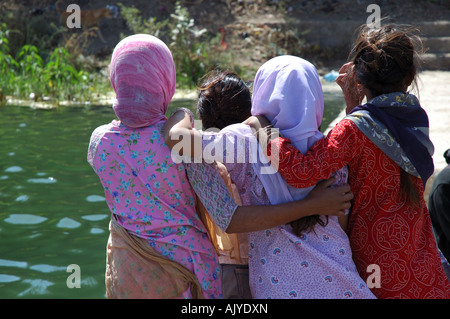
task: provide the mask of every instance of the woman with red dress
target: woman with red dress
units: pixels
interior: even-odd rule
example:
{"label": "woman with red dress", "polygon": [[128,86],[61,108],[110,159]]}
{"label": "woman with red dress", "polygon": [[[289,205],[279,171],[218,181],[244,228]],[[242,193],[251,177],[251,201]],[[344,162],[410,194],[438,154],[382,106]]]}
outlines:
{"label": "woman with red dress", "polygon": [[[327,137],[317,141],[305,155],[294,148],[288,139],[282,137],[272,140],[266,149],[272,161],[278,161],[279,172],[292,187],[303,188],[313,185],[319,180],[328,178],[334,172],[347,165],[349,169],[349,183],[354,194],[354,198],[347,228],[355,263],[361,276],[378,298],[450,298],[450,284],[445,275],[439,258],[429,215],[423,194],[426,182],[434,170],[432,155],[434,148],[428,136],[428,117],[415,96],[406,92],[417,75],[416,62],[416,52],[410,35],[394,26],[386,26],[376,29],[362,29],[351,53],[351,62],[342,66],[337,82],[342,88],[347,105],[347,116],[334,127]],[[360,105],[365,95],[368,103]]]}

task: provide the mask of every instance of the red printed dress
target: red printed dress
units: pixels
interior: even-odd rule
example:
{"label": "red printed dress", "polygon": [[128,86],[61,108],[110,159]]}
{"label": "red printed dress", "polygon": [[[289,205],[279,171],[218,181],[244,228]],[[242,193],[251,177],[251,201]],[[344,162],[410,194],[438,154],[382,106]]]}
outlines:
{"label": "red printed dress", "polygon": [[279,172],[292,187],[303,188],[313,185],[319,180],[329,178],[332,172],[337,171],[345,165],[349,167],[349,181],[354,197],[347,232],[349,237],[355,263],[361,276],[365,281],[370,275],[369,282],[373,282],[373,269],[367,266],[374,264],[380,267],[380,288],[372,287],[372,292],[379,298],[450,298],[450,285],[443,271],[432,230],[429,214],[423,198],[423,184],[421,179],[411,176],[420,196],[420,208],[415,208],[399,196],[400,186],[400,168],[360,131],[351,120],[342,120],[329,134],[327,138],[320,140],[304,155],[292,146],[289,140],[284,138],[275,139],[267,148],[269,157],[272,146],[273,160],[279,154]]}

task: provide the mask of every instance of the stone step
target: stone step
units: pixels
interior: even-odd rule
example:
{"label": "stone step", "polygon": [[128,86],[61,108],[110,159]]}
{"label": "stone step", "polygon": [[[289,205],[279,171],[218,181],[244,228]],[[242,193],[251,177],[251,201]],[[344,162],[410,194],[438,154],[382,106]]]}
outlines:
{"label": "stone step", "polygon": [[429,21],[427,22],[422,22],[415,24],[414,25],[418,27],[421,33],[421,37],[427,37],[431,36],[436,37],[443,37],[450,36],[450,21]]}
{"label": "stone step", "polygon": [[423,37],[422,40],[423,46],[425,50],[425,52],[430,53],[450,53],[450,36],[446,36],[448,37]]}
{"label": "stone step", "polygon": [[421,67],[421,69],[428,70],[439,70],[450,71],[450,53],[427,53],[421,55],[422,62]]}
{"label": "stone step", "polygon": [[[333,53],[334,59],[344,61],[347,57],[350,50],[352,42],[355,38],[357,29],[366,21],[353,21],[331,20],[324,21],[310,20],[299,20],[295,22],[287,22],[283,19],[262,19],[259,21],[238,21],[233,24],[235,28],[238,24],[244,31],[247,28],[252,29],[247,25],[261,26],[266,25],[272,28],[297,31],[298,36],[308,44],[315,45],[320,49],[325,50],[330,49]],[[423,60],[422,69],[435,70],[450,70],[450,21],[428,21],[424,22],[419,22],[409,23],[410,26],[416,27],[420,30],[420,34],[426,54],[421,55]]]}
{"label": "stone step", "polygon": [[443,70],[450,71],[450,21],[429,21],[417,24],[423,44],[426,53],[421,55],[422,62],[421,69],[426,70]]}

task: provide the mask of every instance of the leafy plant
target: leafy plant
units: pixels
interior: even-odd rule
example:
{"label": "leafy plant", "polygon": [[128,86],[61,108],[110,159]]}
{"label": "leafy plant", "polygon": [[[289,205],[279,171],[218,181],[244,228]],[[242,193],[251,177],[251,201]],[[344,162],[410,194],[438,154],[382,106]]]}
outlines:
{"label": "leafy plant", "polygon": [[21,79],[17,85],[18,89],[18,96],[26,96],[32,94],[34,94],[37,98],[43,95],[45,91],[45,87],[42,82],[41,79],[43,72],[43,61],[38,52],[38,50],[35,46],[31,45],[24,45],[21,49],[17,56],[17,62],[20,68],[20,75]]}
{"label": "leafy plant", "polygon": [[57,47],[48,53],[44,50],[45,56],[37,46],[30,44],[26,44],[21,47],[14,60],[10,50],[9,41],[11,32],[5,23],[0,23],[0,105],[5,103],[7,96],[27,100],[32,96],[36,100],[48,97],[55,100],[59,104],[59,100],[78,101],[89,101],[95,96],[99,96],[110,89],[106,76],[100,72],[89,72],[85,70],[79,70],[76,66],[76,61],[75,57],[79,56],[80,47],[85,46],[85,37],[73,39],[68,46],[70,53],[64,47]]}
{"label": "leafy plant", "polygon": [[54,49],[53,53],[50,56],[49,62],[46,65],[43,72],[43,78],[51,95],[55,97],[59,100],[64,97],[64,96],[70,100],[73,96],[74,88],[80,80],[81,75],[70,63],[71,58],[68,52],[63,48],[59,47]]}
{"label": "leafy plant", "polygon": [[4,104],[5,96],[13,93],[14,89],[15,78],[16,76],[15,71],[18,67],[18,65],[14,58],[10,54],[10,50],[9,46],[8,33],[9,33],[7,29],[6,24],[2,23],[0,26],[0,104]]}
{"label": "leafy plant", "polygon": [[186,86],[190,88],[195,87],[198,81],[205,73],[209,66],[207,50],[209,44],[208,41],[200,41],[200,38],[208,31],[205,29],[198,30],[195,26],[194,19],[190,18],[189,12],[186,8],[181,6],[179,0],[175,6],[175,13],[171,14],[171,20],[169,24],[171,27],[171,41],[170,45],[177,72],[177,83],[182,86]]}
{"label": "leafy plant", "polygon": [[126,21],[128,26],[133,33],[144,33],[153,35],[167,42],[171,50],[176,68],[177,78],[177,86],[186,87],[190,88],[195,87],[198,81],[205,73],[209,67],[210,61],[208,51],[211,45],[211,41],[204,37],[208,30],[204,29],[199,30],[195,25],[194,21],[190,16],[188,10],[178,1],[175,5],[174,13],[170,15],[170,18],[158,22],[154,16],[144,21],[138,8],[133,7],[127,7],[120,3],[121,13]]}
{"label": "leafy plant", "polygon": [[[143,20],[139,10],[133,6],[129,7],[124,6],[122,3],[117,3],[120,8],[121,14],[127,23],[128,26],[133,33],[145,33],[153,35],[159,38],[167,31],[165,29],[168,23],[168,19],[157,21],[155,17],[151,17],[147,20]],[[122,33],[121,37],[123,38],[125,37]]]}
{"label": "leafy plant", "polygon": [[64,44],[64,48],[68,53],[70,57],[69,61],[72,66],[77,67],[77,60],[83,53],[83,52],[88,45],[89,39],[96,36],[98,27],[94,27],[92,28],[83,30],[81,33],[75,32],[66,32],[62,33],[63,40]]}

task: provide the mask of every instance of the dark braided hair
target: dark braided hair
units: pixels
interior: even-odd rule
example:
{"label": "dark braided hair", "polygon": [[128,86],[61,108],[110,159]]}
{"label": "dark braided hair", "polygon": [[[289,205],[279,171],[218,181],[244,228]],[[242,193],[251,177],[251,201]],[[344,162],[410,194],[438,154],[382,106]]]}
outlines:
{"label": "dark braided hair", "polygon": [[197,111],[205,129],[212,128],[216,128],[221,129],[229,125],[242,122],[251,116],[251,95],[249,87],[246,84],[238,75],[230,71],[225,71],[215,70],[207,74],[202,78],[202,82],[199,88],[199,93],[197,105]]}

